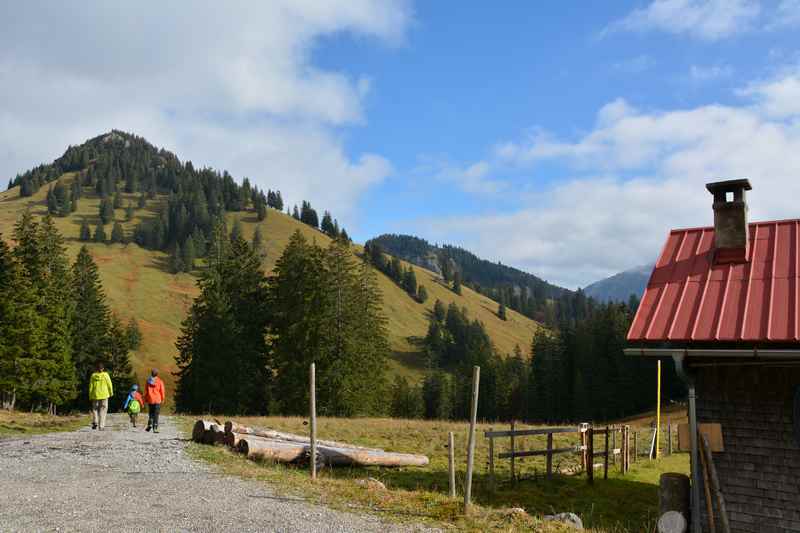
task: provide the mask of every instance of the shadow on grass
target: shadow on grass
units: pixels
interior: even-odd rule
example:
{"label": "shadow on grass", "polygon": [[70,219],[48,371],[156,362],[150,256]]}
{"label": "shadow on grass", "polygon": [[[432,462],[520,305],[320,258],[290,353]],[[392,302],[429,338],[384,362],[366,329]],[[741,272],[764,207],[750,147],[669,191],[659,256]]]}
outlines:
{"label": "shadow on grass", "polygon": [[[588,485],[585,475],[569,476],[557,475],[548,480],[544,477],[522,479],[514,483],[509,480],[496,479],[493,491],[488,474],[473,474],[473,502],[485,507],[499,509],[515,507],[522,507],[531,515],[541,515],[565,512],[574,512],[581,516],[585,526],[612,530],[621,527],[625,530],[634,531],[646,530],[656,519],[658,496],[658,489],[655,485],[614,476],[607,480],[595,479],[594,485]],[[418,470],[411,468],[394,469],[353,467],[349,468],[325,468],[324,475],[337,479],[362,479],[368,477],[378,478],[392,490],[427,491],[445,495],[450,491],[447,472]],[[464,472],[457,472],[457,503],[463,498]],[[418,516],[428,516],[422,513]]]}

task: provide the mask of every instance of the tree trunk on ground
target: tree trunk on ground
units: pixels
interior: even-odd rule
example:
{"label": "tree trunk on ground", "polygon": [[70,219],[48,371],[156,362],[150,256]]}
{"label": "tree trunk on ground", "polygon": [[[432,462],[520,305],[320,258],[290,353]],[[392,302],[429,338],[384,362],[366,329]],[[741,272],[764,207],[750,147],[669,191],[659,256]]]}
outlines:
{"label": "tree trunk on ground", "polygon": [[[305,436],[288,433],[267,429],[244,426],[232,421],[225,422],[225,433],[236,433],[244,435],[252,435],[269,439],[306,444],[310,444],[310,438]],[[317,439],[317,444],[321,446],[325,446],[378,451],[384,451],[380,449],[363,447],[340,442]]]}

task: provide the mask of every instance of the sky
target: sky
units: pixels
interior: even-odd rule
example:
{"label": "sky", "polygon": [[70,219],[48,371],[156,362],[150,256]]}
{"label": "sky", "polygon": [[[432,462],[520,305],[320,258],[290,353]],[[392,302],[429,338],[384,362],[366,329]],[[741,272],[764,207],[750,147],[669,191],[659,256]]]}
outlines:
{"label": "sky", "polygon": [[750,220],[800,218],[800,0],[643,0],[632,2],[482,2],[387,0],[274,0],[262,2],[98,2],[3,2],[0,6],[0,183],[33,166],[57,158],[66,148],[114,128],[135,133],[195,164],[211,166],[281,192],[289,204],[308,199],[319,210],[329,209],[359,243],[382,233],[405,233],[464,247],[485,258],[520,268],[560,285],[574,289],[628,268],[654,261],[670,228],[711,224],[711,199],[703,184],[719,179],[750,178]]}

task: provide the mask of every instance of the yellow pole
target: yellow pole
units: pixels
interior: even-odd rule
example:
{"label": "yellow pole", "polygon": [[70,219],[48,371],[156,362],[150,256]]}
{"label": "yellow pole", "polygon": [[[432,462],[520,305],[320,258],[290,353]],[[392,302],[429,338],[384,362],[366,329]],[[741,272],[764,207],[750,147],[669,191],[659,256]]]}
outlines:
{"label": "yellow pole", "polygon": [[657,363],[657,395],[656,418],[655,443],[655,458],[658,459],[659,455],[660,420],[661,391],[661,362],[660,359]]}

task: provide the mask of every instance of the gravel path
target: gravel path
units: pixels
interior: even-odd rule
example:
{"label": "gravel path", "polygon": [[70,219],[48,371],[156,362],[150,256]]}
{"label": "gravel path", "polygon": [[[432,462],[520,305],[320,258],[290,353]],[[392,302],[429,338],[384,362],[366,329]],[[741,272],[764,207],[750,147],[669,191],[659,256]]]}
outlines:
{"label": "gravel path", "polygon": [[336,511],[295,498],[278,496],[267,485],[218,474],[213,467],[190,459],[184,451],[185,445],[170,417],[163,417],[159,434],[147,433],[141,428],[131,429],[123,415],[109,415],[109,427],[103,432],[87,429],[66,433],[56,433],[20,439],[0,441],[0,531],[242,531],[311,532],[409,531],[409,528],[383,523],[379,519]]}

